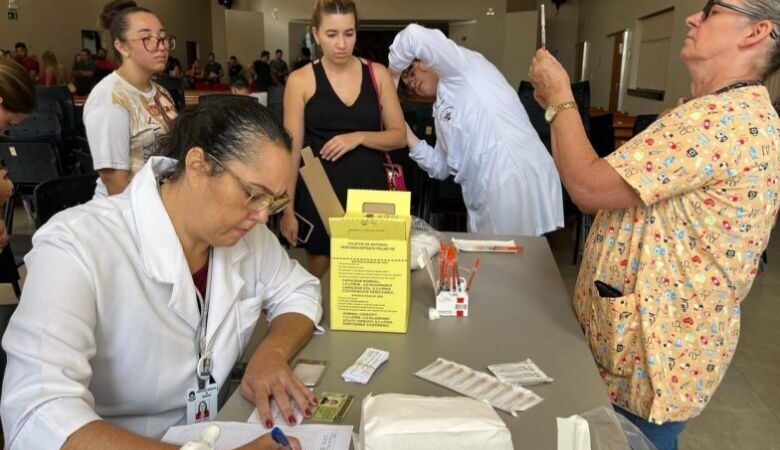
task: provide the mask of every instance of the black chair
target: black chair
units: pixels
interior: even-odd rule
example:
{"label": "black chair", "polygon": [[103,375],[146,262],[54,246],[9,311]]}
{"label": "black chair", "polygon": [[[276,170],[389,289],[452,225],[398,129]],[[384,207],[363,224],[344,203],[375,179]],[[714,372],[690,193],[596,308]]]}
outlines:
{"label": "black chair", "polygon": [[8,244],[0,253],[0,283],[11,283],[16,297],[20,299],[21,293],[19,282],[20,278],[18,268],[24,263],[23,259],[26,254],[32,247],[30,235],[13,235],[14,212],[15,200],[17,195],[18,187],[14,187],[14,192],[5,205],[4,213],[4,221],[9,238]]}
{"label": "black chair", "polygon": [[[529,117],[531,124],[536,131],[545,146],[551,153],[551,135],[550,128],[545,119],[545,111],[539,104],[534,97],[534,89],[532,84],[527,81],[521,81],[518,90],[518,95]],[[571,88],[587,135],[590,136],[590,118],[589,114],[590,104],[590,86],[588,80],[571,84]]]}
{"label": "black chair", "polygon": [[18,269],[19,265],[12,249],[10,242],[0,253],[0,283],[4,284],[7,283],[11,284],[17,299],[21,297],[21,289],[19,283],[20,277]]}
{"label": "black chair", "polygon": [[160,77],[154,80],[156,82],[168,91],[172,98],[177,111],[180,112],[186,107],[185,91],[181,79],[170,77]]}
{"label": "black chair", "polygon": [[62,127],[66,141],[78,134],[75,107],[72,95],[66,86],[53,86],[49,87],[39,86],[36,89],[36,96],[39,101],[50,98],[56,99],[62,112]]}
{"label": "black chair", "polygon": [[89,174],[96,173],[88,141],[86,138],[79,136],[76,139],[76,148],[72,152],[76,160],[77,166],[77,174]]}
{"label": "black chair", "polygon": [[614,152],[615,148],[615,134],[613,122],[613,115],[610,113],[591,117],[591,135],[590,137],[591,143],[599,157],[603,158]]}
{"label": "black chair", "polygon": [[[30,186],[34,187],[43,182],[61,176],[61,169],[57,151],[51,143],[45,142],[6,141],[0,143],[0,157],[4,162],[7,169],[9,178],[18,186]],[[33,190],[29,190],[30,195]]]}
{"label": "black chair", "polygon": [[59,119],[55,114],[43,113],[34,113],[17,125],[8,126],[5,131],[6,137],[11,140],[24,141],[39,141],[44,140],[52,143],[59,148],[63,148],[63,133],[62,126]]}
{"label": "black chair", "polygon": [[33,113],[40,115],[53,115],[57,117],[61,124],[61,128],[64,120],[64,114],[60,103],[56,97],[52,96],[36,95],[36,107]]}
{"label": "black chair", "polygon": [[637,115],[633,129],[633,136],[636,136],[647,128],[658,119],[658,115],[654,114],[649,115]]}
{"label": "black chair", "polygon": [[38,185],[34,191],[34,204],[36,212],[35,224],[38,228],[42,226],[56,213],[70,207],[85,203],[93,198],[97,179],[96,174],[85,174],[58,178],[46,181]]}

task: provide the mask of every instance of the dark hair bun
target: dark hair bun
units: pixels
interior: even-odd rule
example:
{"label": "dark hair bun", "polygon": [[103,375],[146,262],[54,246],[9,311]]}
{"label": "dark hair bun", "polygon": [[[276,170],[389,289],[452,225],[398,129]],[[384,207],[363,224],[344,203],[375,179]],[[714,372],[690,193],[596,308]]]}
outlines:
{"label": "dark hair bun", "polygon": [[135,8],[138,6],[136,2],[132,0],[112,0],[104,6],[103,10],[100,16],[100,22],[103,28],[107,30],[110,30],[113,19],[117,14],[123,10],[131,8]]}

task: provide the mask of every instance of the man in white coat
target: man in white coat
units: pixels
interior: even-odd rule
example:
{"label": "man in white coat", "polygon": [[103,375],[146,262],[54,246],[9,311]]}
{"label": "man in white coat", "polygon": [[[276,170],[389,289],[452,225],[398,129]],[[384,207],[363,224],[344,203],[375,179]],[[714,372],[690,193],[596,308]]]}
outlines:
{"label": "man in white coat", "polygon": [[453,174],[455,182],[461,185],[465,204],[468,210],[468,230],[472,232],[539,236],[563,226],[562,188],[554,162],[533,128],[518,96],[500,72],[480,54],[457,45],[438,31],[411,24],[397,35],[390,49],[390,70],[398,78],[403,71],[404,82],[419,95],[436,97],[433,109],[437,140],[435,149],[415,136],[407,126],[407,138],[411,158],[433,178],[444,179]]}

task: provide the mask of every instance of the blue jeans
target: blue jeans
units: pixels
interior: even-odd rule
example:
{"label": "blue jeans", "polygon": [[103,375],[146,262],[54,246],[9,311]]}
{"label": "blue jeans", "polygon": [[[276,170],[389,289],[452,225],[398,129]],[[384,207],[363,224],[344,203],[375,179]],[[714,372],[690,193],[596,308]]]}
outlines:
{"label": "blue jeans", "polygon": [[680,433],[685,429],[687,422],[667,422],[661,425],[657,425],[618,407],[613,405],[614,410],[624,416],[642,432],[658,450],[678,450],[677,440]]}

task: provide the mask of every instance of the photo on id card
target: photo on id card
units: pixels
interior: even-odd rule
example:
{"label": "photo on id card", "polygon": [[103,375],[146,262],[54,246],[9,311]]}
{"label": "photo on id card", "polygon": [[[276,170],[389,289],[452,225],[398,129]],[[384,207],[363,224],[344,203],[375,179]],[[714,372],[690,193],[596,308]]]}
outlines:
{"label": "photo on id card", "polygon": [[337,393],[325,392],[320,395],[320,402],[314,411],[312,415],[313,420],[328,422],[341,422],[345,416],[347,412],[354,400],[354,395],[343,394]]}
{"label": "photo on id card", "polygon": [[187,424],[192,424],[200,422],[206,422],[214,420],[218,412],[218,388],[215,384],[202,389],[192,389],[187,392]]}

